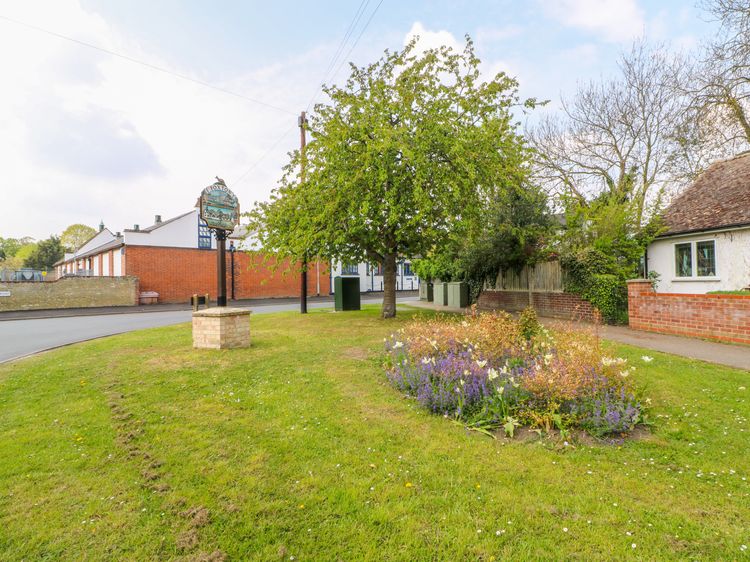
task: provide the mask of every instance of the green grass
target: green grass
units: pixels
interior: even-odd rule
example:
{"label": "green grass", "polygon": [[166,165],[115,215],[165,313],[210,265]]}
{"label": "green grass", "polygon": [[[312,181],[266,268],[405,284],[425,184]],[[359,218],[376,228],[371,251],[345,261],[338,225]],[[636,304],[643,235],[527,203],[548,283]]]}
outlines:
{"label": "green grass", "polygon": [[718,294],[733,295],[737,295],[750,296],[750,290],[718,290],[716,291],[710,291],[706,294]]}
{"label": "green grass", "polygon": [[748,559],[750,542],[750,389],[749,373],[651,352],[651,363],[641,361],[642,349],[617,346],[616,351],[638,366],[635,376],[651,396],[656,425],[651,436],[616,447],[494,440],[424,412],[389,386],[379,365],[383,338],[416,312],[402,313],[398,321],[380,321],[376,307],[355,314],[315,311],[305,317],[293,313],[252,316],[253,346],[247,350],[223,351],[192,350],[189,325],[155,329],[87,342],[0,367],[0,560],[133,560],[198,559],[261,560],[317,560]]}

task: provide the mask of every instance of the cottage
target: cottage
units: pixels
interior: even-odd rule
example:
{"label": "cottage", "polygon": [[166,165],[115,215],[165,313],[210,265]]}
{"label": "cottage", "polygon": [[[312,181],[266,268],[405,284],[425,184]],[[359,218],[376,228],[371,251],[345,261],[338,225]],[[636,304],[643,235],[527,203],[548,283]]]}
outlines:
{"label": "cottage", "polygon": [[647,248],[647,270],[658,273],[656,292],[702,294],[714,291],[738,290],[750,287],[750,152],[732,158],[714,163],[690,186],[672,202],[663,214],[666,230]]}

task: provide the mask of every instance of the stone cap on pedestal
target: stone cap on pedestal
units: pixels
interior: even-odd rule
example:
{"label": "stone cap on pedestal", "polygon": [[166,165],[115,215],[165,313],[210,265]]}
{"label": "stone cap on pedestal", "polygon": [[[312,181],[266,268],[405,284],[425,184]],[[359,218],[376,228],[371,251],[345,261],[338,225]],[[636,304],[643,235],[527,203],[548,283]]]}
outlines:
{"label": "stone cap on pedestal", "polygon": [[193,312],[193,317],[220,317],[233,316],[250,315],[252,311],[244,308],[226,307],[213,307],[202,310]]}

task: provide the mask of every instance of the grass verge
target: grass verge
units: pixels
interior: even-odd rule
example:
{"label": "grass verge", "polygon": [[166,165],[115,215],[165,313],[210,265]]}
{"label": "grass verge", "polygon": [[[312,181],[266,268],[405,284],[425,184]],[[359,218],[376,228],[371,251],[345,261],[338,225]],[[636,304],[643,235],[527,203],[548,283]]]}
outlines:
{"label": "grass verge", "polygon": [[253,316],[251,349],[228,351],[192,350],[189,325],[152,329],[85,343],[0,366],[0,559],[90,560],[111,559],[261,560],[596,559],[741,559],[749,556],[750,484],[748,373],[648,351],[651,362],[642,361],[643,349],[611,346],[638,367],[633,376],[649,390],[656,424],[651,435],[616,447],[591,445],[564,447],[551,441],[519,442],[495,441],[428,414],[390,387],[379,364],[383,338],[418,311],[405,312],[395,321],[380,321],[376,307],[357,313],[334,314],[319,309],[304,317],[293,313]]}

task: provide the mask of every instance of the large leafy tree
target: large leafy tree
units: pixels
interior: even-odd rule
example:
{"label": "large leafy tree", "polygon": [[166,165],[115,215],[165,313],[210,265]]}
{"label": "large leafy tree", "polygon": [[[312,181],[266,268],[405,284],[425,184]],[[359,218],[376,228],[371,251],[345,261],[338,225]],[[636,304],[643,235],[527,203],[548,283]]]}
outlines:
{"label": "large leafy tree", "polygon": [[65,249],[72,252],[76,250],[96,234],[97,231],[93,228],[89,226],[81,224],[72,224],[63,231],[60,237],[60,241]]}
{"label": "large leafy tree", "polygon": [[51,236],[47,240],[43,240],[39,242],[24,262],[25,267],[43,270],[52,268],[52,266],[64,256],[64,249],[58,236]]}
{"label": "large leafy tree", "polygon": [[251,213],[251,225],[264,249],[298,258],[308,253],[341,260],[365,260],[384,264],[384,295],[382,315],[386,318],[395,316],[396,263],[399,256],[416,257],[427,254],[457,232],[471,233],[488,202],[500,199],[498,193],[522,184],[526,175],[527,150],[516,129],[512,112],[516,106],[533,107],[535,100],[519,101],[516,81],[501,72],[488,82],[481,79],[472,41],[468,37],[462,53],[445,47],[418,52],[414,40],[400,52],[387,52],[377,62],[360,68],[352,65],[351,74],[344,86],[324,88],[332,103],[318,105],[309,125],[313,137],[304,153],[294,152],[279,185],[268,202],[258,204]]}

